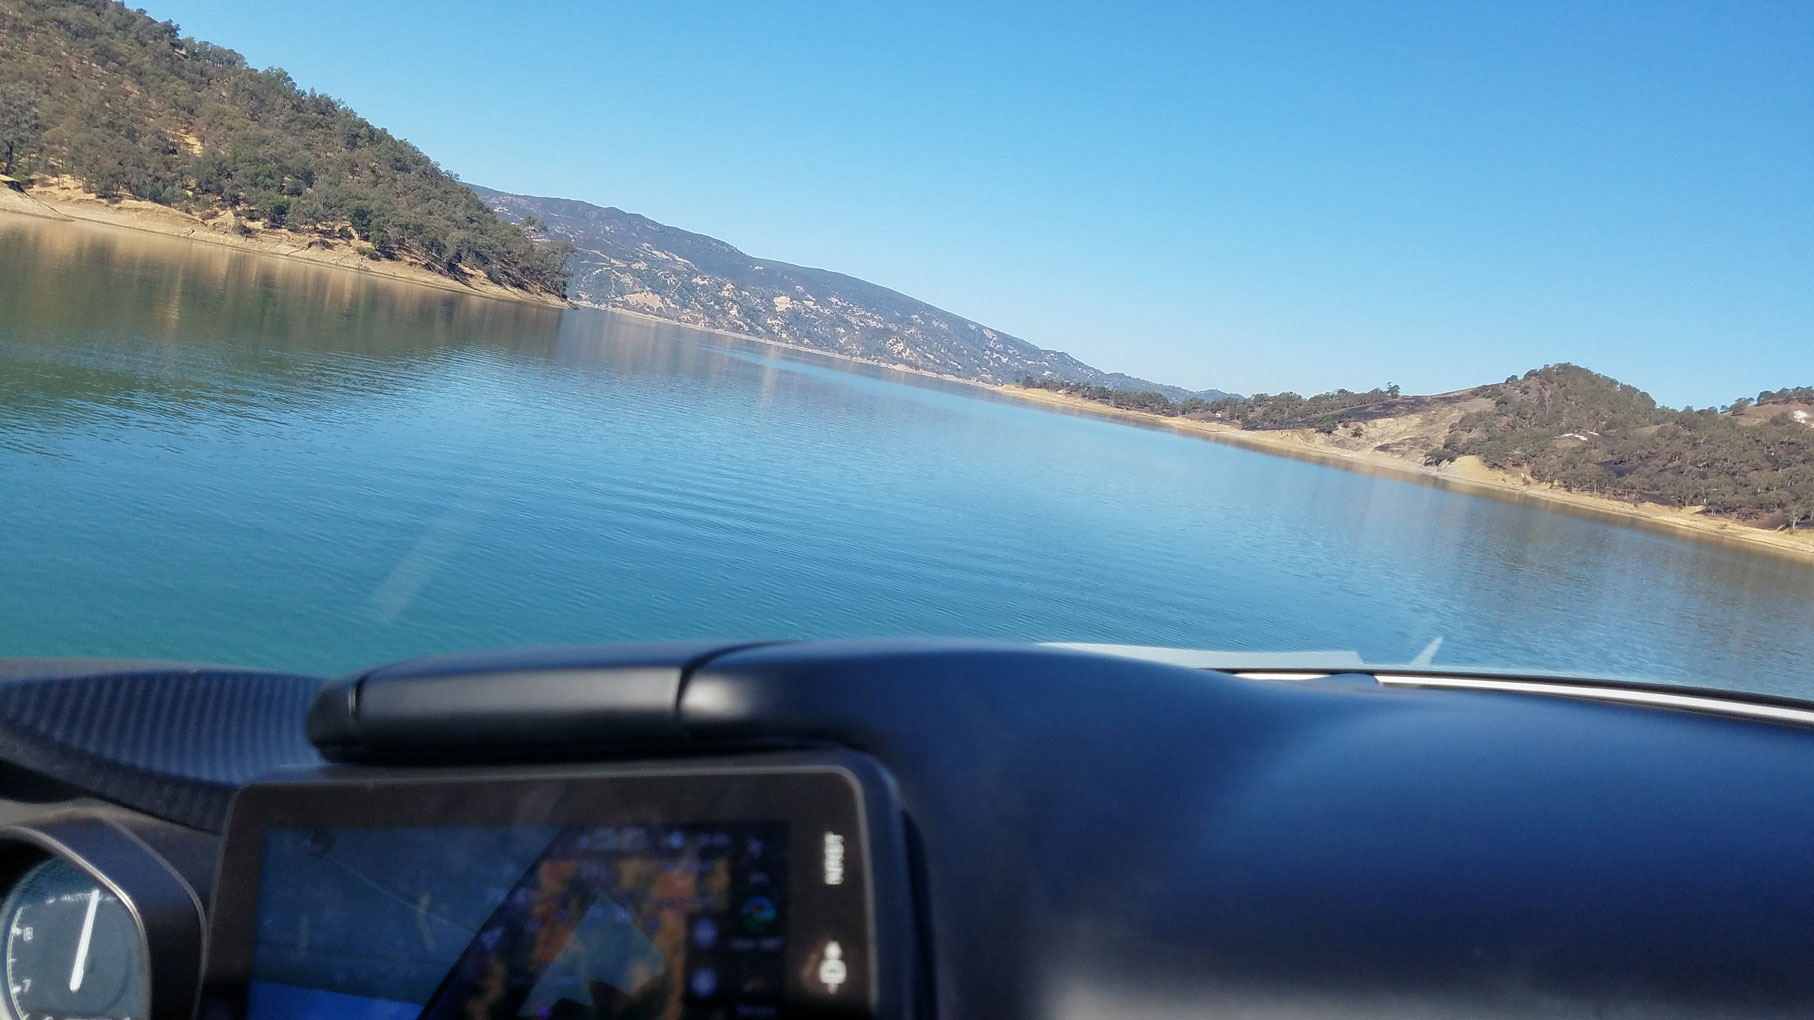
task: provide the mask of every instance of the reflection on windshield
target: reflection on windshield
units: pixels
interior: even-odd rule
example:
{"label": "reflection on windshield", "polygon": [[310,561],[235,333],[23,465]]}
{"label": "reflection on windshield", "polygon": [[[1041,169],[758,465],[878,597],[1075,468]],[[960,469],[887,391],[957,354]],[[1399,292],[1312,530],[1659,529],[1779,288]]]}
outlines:
{"label": "reflection on windshield", "polygon": [[[32,298],[0,322],[0,470],[19,494],[4,513],[13,552],[0,593],[0,645],[17,654],[148,656],[336,672],[406,656],[483,646],[693,637],[808,638],[907,633],[1265,651],[1341,650],[1375,663],[1405,663],[1441,635],[1435,662],[1648,678],[1797,695],[1814,652],[1814,572],[1796,562],[1498,501],[968,395],[954,383],[902,386],[878,369],[852,374],[763,346],[586,309],[562,311],[395,288],[309,267],[248,279],[212,297],[226,253],[198,246],[155,254],[103,240],[71,250],[16,230],[0,250],[0,289]],[[86,296],[116,275],[128,281],[109,304]]]}

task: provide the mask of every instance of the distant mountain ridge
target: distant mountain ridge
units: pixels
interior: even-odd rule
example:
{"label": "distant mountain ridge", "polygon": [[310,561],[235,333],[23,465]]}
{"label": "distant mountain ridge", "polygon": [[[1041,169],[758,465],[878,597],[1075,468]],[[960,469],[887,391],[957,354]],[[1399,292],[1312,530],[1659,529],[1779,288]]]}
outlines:
{"label": "distant mountain ridge", "polygon": [[570,199],[521,196],[468,184],[490,208],[508,221],[534,223],[545,236],[574,245],[568,264],[568,296],[577,301],[854,357],[990,383],[1005,383],[1031,377],[1163,393],[1178,399],[1223,397],[1221,390],[1198,393],[1092,367],[1062,352],[1051,351],[892,290],[844,274],[754,257],[721,240],[661,224],[644,216]]}

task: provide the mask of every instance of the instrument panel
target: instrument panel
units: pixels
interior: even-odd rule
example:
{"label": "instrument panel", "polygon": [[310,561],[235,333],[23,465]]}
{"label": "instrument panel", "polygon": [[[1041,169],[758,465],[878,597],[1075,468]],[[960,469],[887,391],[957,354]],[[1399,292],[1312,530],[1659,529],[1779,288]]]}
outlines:
{"label": "instrument panel", "polygon": [[[79,677],[55,670],[0,684],[0,910],[19,989],[0,988],[0,1020],[308,1020],[314,1015],[533,1019],[965,1016],[1061,1020],[1109,1015],[1814,1017],[1814,976],[1802,951],[1814,930],[1813,744],[1807,706],[1625,687],[1478,691],[1361,674],[1264,680],[1075,652],[970,642],[894,641],[721,646],[694,643],[488,653],[391,665],[335,681],[166,665]],[[116,716],[197,719],[192,740],[141,747],[110,744],[70,703]],[[365,1010],[285,1009],[314,994],[364,1000]]]}
{"label": "instrument panel", "polygon": [[202,904],[195,888],[207,886],[206,866],[199,863],[217,844],[213,838],[106,805],[62,808],[30,821],[0,826],[0,922],[4,922],[3,989],[0,1012],[9,1020],[131,1020],[188,1015],[194,1003],[202,954]]}
{"label": "instrument panel", "polygon": [[380,1020],[606,1020],[626,1016],[671,1018],[886,1017],[904,1015],[905,943],[875,924],[877,895],[897,915],[907,898],[892,784],[872,762],[846,752],[795,752],[655,764],[411,769],[334,766],[305,769],[240,789],[221,835],[207,838],[218,865],[186,876],[117,809],[73,810],[0,829],[0,912],[6,928],[0,1020],[298,1020],[355,1015]]}
{"label": "instrument panel", "polygon": [[149,962],[144,937],[132,912],[118,894],[90,874],[65,859],[53,857],[31,864],[12,886],[0,909],[5,926],[4,977],[6,1005],[16,1020],[145,1020],[149,1011]]}
{"label": "instrument panel", "polygon": [[876,931],[871,905],[876,861],[890,858],[888,789],[878,772],[853,755],[832,758],[471,772],[330,767],[292,781],[253,784],[241,793],[229,818],[213,905],[202,1015],[210,1020],[267,1020],[356,1015],[374,1020],[606,1020],[628,1017],[769,1019],[787,1015],[870,1017],[878,1014]]}

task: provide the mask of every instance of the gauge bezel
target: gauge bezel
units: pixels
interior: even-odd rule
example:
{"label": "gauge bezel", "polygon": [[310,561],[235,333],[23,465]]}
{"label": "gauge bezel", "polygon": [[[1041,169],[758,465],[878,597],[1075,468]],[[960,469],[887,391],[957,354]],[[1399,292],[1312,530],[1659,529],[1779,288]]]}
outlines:
{"label": "gauge bezel", "polygon": [[[203,920],[200,901],[172,866],[131,832],[99,816],[83,813],[0,827],[0,892],[9,895],[30,869],[48,860],[61,860],[89,876],[119,899],[137,928],[144,967],[149,1020],[179,1020],[193,1014],[201,969]],[[0,1015],[15,1020],[9,1000],[0,1004]]]}
{"label": "gauge bezel", "polygon": [[[107,884],[59,855],[45,855],[30,864],[12,880],[0,905],[0,938],[4,938],[5,950],[0,961],[0,1011],[10,1005],[12,1017],[42,1015],[42,1009],[25,1010],[19,1003],[18,981],[33,972],[14,968],[24,964],[16,955],[25,947],[16,945],[17,920],[27,911],[37,911],[41,904],[38,892],[27,893],[26,886],[49,874],[55,874],[54,883],[75,883],[85,889],[91,889],[125,911],[124,928],[118,932],[126,938],[123,960],[135,974],[115,976],[136,984],[136,988],[121,988],[123,996],[108,1009],[80,1010],[66,1004],[58,1007],[56,1015],[69,1016],[123,1017],[127,1020],[149,1020],[149,970],[146,946],[139,920]],[[119,926],[119,910],[107,910],[114,926]],[[68,970],[68,957],[57,960],[59,969]],[[34,923],[42,930],[47,923],[42,917]],[[38,974],[41,979],[54,975]]]}

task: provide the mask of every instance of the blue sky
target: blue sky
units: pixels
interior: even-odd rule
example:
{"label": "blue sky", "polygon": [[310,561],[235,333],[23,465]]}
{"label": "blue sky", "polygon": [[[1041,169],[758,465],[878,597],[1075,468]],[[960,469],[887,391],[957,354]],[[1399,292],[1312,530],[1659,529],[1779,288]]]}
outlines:
{"label": "blue sky", "polygon": [[1720,403],[1768,387],[1814,383],[1814,4],[1791,2],[1510,3],[1004,4],[469,2],[149,0],[151,13],[338,98],[421,147],[461,178],[505,190],[586,199],[722,238],[754,254],[862,276],[1103,367],[1197,388],[1305,392],[1397,382],[1412,392],[1460,388],[1565,359],[1635,382],[1671,405]]}

